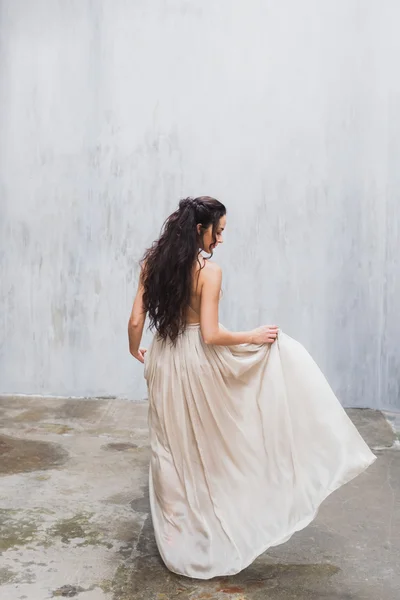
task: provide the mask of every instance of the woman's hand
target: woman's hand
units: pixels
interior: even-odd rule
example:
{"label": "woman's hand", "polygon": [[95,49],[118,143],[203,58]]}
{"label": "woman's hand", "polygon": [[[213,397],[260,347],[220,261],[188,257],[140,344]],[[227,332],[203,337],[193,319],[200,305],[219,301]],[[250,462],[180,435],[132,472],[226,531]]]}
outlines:
{"label": "woman's hand", "polygon": [[140,349],[135,352],[136,351],[131,351],[132,356],[136,359],[143,364],[144,362],[144,357],[147,351],[147,349],[141,348]]}
{"label": "woman's hand", "polygon": [[277,337],[279,328],[278,326],[263,326],[256,329],[251,332],[251,344],[257,345],[270,344],[274,343]]}

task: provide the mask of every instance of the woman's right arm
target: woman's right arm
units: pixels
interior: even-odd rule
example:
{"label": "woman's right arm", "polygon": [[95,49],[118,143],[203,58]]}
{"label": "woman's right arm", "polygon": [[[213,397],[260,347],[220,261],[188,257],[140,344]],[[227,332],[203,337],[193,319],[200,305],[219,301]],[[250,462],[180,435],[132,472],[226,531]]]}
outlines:
{"label": "woman's right arm", "polygon": [[139,281],[137,293],[133,305],[128,325],[128,330],[129,346],[130,352],[139,362],[144,363],[144,355],[147,351],[140,347],[146,316],[146,312],[143,306],[143,295],[144,291],[142,279],[142,272]]}
{"label": "woman's right arm", "polygon": [[230,332],[219,327],[219,303],[221,290],[222,274],[220,267],[213,263],[209,263],[207,269],[202,272],[201,306],[200,311],[200,324],[202,336],[205,343],[209,345],[228,346],[248,343],[251,344],[270,344],[274,342],[277,336],[278,331],[278,327],[274,326],[265,326],[251,331],[243,332]]}

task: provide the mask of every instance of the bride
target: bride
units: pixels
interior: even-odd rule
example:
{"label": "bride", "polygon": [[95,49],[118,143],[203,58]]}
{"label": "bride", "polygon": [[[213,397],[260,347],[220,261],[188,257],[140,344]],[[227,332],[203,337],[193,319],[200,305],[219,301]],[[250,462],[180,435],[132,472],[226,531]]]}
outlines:
{"label": "bride", "polygon": [[[151,450],[150,479],[150,502],[157,546],[167,567],[176,574],[203,579],[238,573],[269,548],[283,543],[315,518],[320,504],[331,493],[366,469],[376,459],[341,406],[318,367],[304,348],[274,325],[241,332],[230,332],[219,324],[218,311],[221,289],[222,270],[201,253],[212,255],[215,248],[222,243],[226,220],[226,209],[218,200],[208,197],[181,200],[178,209],[166,221],[161,236],[145,254],[137,293],[128,326],[130,353],[144,365],[149,395],[149,419]],[[146,315],[156,335],[148,352],[140,346]]]}

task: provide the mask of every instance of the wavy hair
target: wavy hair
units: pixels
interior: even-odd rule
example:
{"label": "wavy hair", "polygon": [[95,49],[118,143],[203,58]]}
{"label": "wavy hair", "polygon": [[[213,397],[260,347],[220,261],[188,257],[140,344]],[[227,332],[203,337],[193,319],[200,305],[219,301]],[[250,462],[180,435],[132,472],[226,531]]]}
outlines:
{"label": "wavy hair", "polygon": [[[186,312],[189,305],[192,291],[193,269],[197,259],[200,269],[203,268],[198,256],[203,248],[203,239],[205,231],[212,225],[213,242],[211,246],[211,256],[216,243],[216,234],[220,218],[226,214],[226,209],[223,204],[214,198],[204,196],[196,198],[187,198],[180,201],[178,209],[168,217],[163,226],[160,237],[145,253],[142,262],[143,303],[150,320],[150,328],[157,331],[159,336],[164,340],[170,339],[173,343],[186,328]],[[202,226],[198,234],[198,224]]]}

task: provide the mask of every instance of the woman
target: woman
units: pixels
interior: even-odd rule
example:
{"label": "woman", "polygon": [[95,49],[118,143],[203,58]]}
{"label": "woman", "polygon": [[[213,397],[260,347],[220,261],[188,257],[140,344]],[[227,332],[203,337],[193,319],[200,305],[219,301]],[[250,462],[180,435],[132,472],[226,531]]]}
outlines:
{"label": "woman", "polygon": [[[328,495],[363,471],[376,459],[348,417],[315,363],[303,347],[274,326],[265,326],[248,332],[229,332],[219,324],[218,309],[221,291],[221,268],[201,255],[202,251],[210,255],[222,241],[227,218],[225,207],[212,197],[181,200],[178,210],[167,219],[161,237],[145,254],[138,290],[129,323],[130,353],[144,364],[149,394],[149,420],[152,455],[150,469],[150,501],[157,545],[167,568],[178,574],[203,579],[238,573],[269,547],[283,543],[313,520],[321,503]],[[148,354],[140,345],[146,314],[156,335]]]}

